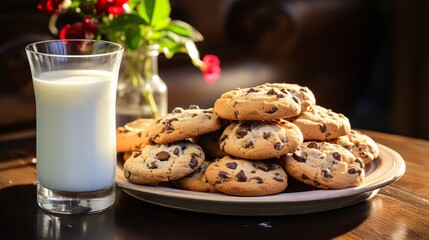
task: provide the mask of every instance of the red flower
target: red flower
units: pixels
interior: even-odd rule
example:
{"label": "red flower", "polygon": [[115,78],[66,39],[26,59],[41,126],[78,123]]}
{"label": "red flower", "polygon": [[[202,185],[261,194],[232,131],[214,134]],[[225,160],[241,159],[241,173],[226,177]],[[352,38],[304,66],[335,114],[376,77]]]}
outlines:
{"label": "red flower", "polygon": [[200,67],[201,71],[203,72],[203,76],[205,80],[208,84],[213,84],[217,81],[220,76],[221,70],[220,65],[220,61],[218,57],[214,55],[205,55],[203,59],[204,64]]}
{"label": "red flower", "polygon": [[95,3],[95,7],[98,14],[102,14],[103,13],[107,14],[111,14],[115,17],[117,17],[123,13],[124,12],[124,8],[123,5],[127,3],[128,3],[129,0],[99,0]]}
{"label": "red flower", "polygon": [[65,1],[63,0],[41,0],[37,6],[38,9],[44,11],[50,12],[57,13],[60,11],[60,5]]}
{"label": "red flower", "polygon": [[73,24],[68,24],[64,26],[61,30],[59,35],[60,39],[92,39],[96,33],[98,26],[98,20],[88,16],[83,19],[82,22],[78,22]]}
{"label": "red flower", "polygon": [[90,32],[94,34],[97,32],[99,23],[98,19],[94,18],[90,16],[86,16],[82,21],[83,27],[85,30]]}
{"label": "red flower", "polygon": [[71,25],[72,24],[69,24],[65,25],[60,31],[59,35],[60,39],[89,39],[89,37],[84,30],[82,26],[84,25],[80,22],[78,22]]}

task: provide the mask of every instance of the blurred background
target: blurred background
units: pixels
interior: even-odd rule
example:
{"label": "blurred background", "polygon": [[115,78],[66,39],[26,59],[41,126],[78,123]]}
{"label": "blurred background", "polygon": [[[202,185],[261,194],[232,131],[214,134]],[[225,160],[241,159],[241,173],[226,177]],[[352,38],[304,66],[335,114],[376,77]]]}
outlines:
{"label": "blurred background", "polygon": [[[184,107],[194,103],[204,108],[212,107],[215,100],[224,92],[240,87],[248,87],[267,82],[287,82],[308,86],[315,94],[318,104],[344,114],[350,119],[353,128],[368,129],[420,138],[429,139],[429,28],[429,1],[404,0],[208,0],[202,1],[172,0],[172,18],[186,21],[200,31],[206,39],[197,45],[201,54],[216,54],[221,58],[222,76],[215,85],[206,85],[199,71],[194,67],[186,55],[177,55],[168,61],[161,56],[159,60],[159,73],[169,88],[169,110],[177,106]],[[35,104],[30,71],[23,47],[31,42],[55,38],[48,30],[49,14],[37,11],[37,0],[2,1],[0,5],[0,133],[35,128]]]}

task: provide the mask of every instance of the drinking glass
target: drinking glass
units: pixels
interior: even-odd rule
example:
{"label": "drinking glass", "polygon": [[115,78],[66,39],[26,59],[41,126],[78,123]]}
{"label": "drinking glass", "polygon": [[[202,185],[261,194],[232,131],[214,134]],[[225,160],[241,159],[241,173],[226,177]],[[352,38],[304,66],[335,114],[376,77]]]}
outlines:
{"label": "drinking glass", "polygon": [[92,213],[103,211],[115,202],[116,148],[115,125],[115,111],[116,89],[120,64],[123,52],[123,46],[112,42],[93,40],[50,40],[30,44],[25,48],[32,74],[36,103],[36,122],[37,196],[38,205],[49,212],[69,214]]}

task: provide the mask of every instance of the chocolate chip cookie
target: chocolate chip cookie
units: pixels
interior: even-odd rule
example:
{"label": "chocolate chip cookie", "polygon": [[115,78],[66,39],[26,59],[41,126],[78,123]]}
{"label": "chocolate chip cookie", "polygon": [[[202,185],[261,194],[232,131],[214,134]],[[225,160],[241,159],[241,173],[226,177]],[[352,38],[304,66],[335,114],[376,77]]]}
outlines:
{"label": "chocolate chip cookie", "polygon": [[352,129],[347,135],[339,137],[335,139],[330,140],[331,143],[337,144],[345,148],[353,153],[357,157],[363,160],[365,164],[368,164],[379,156],[379,149],[377,143],[373,139],[357,130]]}
{"label": "chocolate chip cookie", "polygon": [[126,124],[122,127],[118,127],[116,131],[116,148],[117,152],[126,152],[131,151],[138,150],[142,148],[146,145],[151,144],[151,141],[147,133],[149,127],[156,119],[146,119],[140,118]]}
{"label": "chocolate chip cookie", "polygon": [[287,176],[283,168],[279,165],[271,163],[267,161],[250,161],[242,159],[234,158],[230,156],[226,156],[209,165],[206,171],[206,177],[209,183],[215,187],[219,191],[229,195],[244,196],[261,196],[277,194],[283,192],[287,186]]}
{"label": "chocolate chip cookie", "polygon": [[315,105],[309,110],[300,114],[300,115],[289,120],[299,127],[303,135],[305,141],[314,140],[319,141],[323,141],[336,138],[347,134],[351,130],[351,126],[348,118],[342,114],[334,112],[330,109],[328,109],[318,105]]}
{"label": "chocolate chip cookie", "polygon": [[190,138],[200,135],[218,130],[222,127],[224,121],[214,112],[212,108],[206,109],[200,109],[197,105],[192,105],[187,109],[177,107],[170,113],[158,119],[155,123],[151,125],[148,131],[148,134],[152,141],[156,143],[167,143],[184,140]]}
{"label": "chocolate chip cookie", "polygon": [[179,179],[172,181],[172,185],[177,188],[185,190],[201,192],[217,192],[214,187],[210,184],[208,182],[206,178],[205,174],[207,167],[214,161],[206,160],[205,160],[203,164],[195,171],[188,175]]}
{"label": "chocolate chip cookie", "polygon": [[227,92],[221,95],[220,98],[215,101],[214,108],[215,112],[222,118],[230,120],[263,120],[267,121],[272,120],[291,117],[298,115],[301,110],[301,104],[299,99],[287,90],[282,91],[275,87],[271,87],[263,85],[255,87],[238,89]]}
{"label": "chocolate chip cookie", "polygon": [[221,150],[230,155],[251,160],[259,160],[278,157],[294,151],[303,141],[303,137],[301,131],[296,125],[284,120],[280,120],[278,121],[269,121],[264,122],[260,121],[245,121],[233,122],[225,129],[219,141]]}
{"label": "chocolate chip cookie", "polygon": [[325,142],[320,142],[310,141],[308,142],[304,142],[295,152],[284,157],[284,164],[287,174],[304,183],[322,189],[338,189],[361,185],[365,175],[364,164],[360,158],[356,158],[351,152],[338,145]]}
{"label": "chocolate chip cookie", "polygon": [[141,150],[133,152],[132,156],[124,163],[124,175],[131,183],[141,184],[156,185],[160,183],[178,179],[183,177],[197,170],[203,163],[205,159],[204,153],[200,146],[197,145],[188,141],[181,141],[167,144],[161,144],[147,145]]}
{"label": "chocolate chip cookie", "polygon": [[285,83],[266,83],[262,85],[268,87],[274,87],[278,89],[282,92],[289,92],[294,96],[298,98],[301,104],[301,112],[303,112],[309,110],[315,105],[316,105],[316,100],[315,96],[311,90],[307,87],[305,86],[301,86],[297,84]]}

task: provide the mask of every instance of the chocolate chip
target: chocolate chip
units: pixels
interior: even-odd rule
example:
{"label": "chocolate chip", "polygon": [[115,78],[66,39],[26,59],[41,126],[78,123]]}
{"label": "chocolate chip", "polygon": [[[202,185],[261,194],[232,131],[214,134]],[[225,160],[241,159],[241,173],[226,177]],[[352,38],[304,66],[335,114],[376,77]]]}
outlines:
{"label": "chocolate chip", "polygon": [[324,124],[320,124],[319,127],[320,131],[323,133],[327,132],[326,131],[326,126]]}
{"label": "chocolate chip", "polygon": [[360,152],[359,155],[360,157],[364,158],[368,157],[368,154],[365,152]]}
{"label": "chocolate chip", "polygon": [[273,164],[268,163],[267,166],[267,170],[270,171],[275,170],[278,168]]}
{"label": "chocolate chip", "polygon": [[141,155],[141,151],[137,151],[133,152],[133,157],[136,158]]}
{"label": "chocolate chip", "polygon": [[265,165],[261,166],[258,166],[257,169],[267,172],[268,170],[267,166]]}
{"label": "chocolate chip", "polygon": [[228,173],[224,171],[220,171],[218,174],[218,177],[222,180],[227,180],[229,179],[229,175]]}
{"label": "chocolate chip", "polygon": [[234,111],[234,115],[235,119],[238,119],[239,113],[238,111]]}
{"label": "chocolate chip", "polygon": [[174,129],[170,123],[166,125],[165,124],[164,130],[165,132],[170,133],[174,131]]}
{"label": "chocolate chip", "polygon": [[181,113],[185,110],[179,107],[175,107],[177,108],[173,109],[172,113]]}
{"label": "chocolate chip", "polygon": [[254,145],[255,144],[251,141],[247,142],[244,146],[244,148],[252,148]]}
{"label": "chocolate chip", "polygon": [[154,162],[150,163],[151,164],[147,167],[150,169],[157,169],[158,167],[156,163],[157,162]]}
{"label": "chocolate chip", "polygon": [[277,112],[278,108],[274,106],[275,107],[273,107],[269,110],[265,113],[272,114],[274,113]]}
{"label": "chocolate chip", "polygon": [[222,135],[219,140],[219,143],[221,143],[227,139],[229,137],[226,135]]}
{"label": "chocolate chip", "polygon": [[152,141],[155,141],[158,137],[159,139],[159,135],[157,134],[158,135],[153,135],[151,138]]}
{"label": "chocolate chip", "polygon": [[247,178],[243,170],[241,170],[237,175],[236,173],[236,177],[239,182],[246,182],[247,180]]}
{"label": "chocolate chip", "polygon": [[334,152],[333,154],[332,152],[332,156],[335,160],[342,161],[342,158],[341,154],[337,153],[339,152]]}
{"label": "chocolate chip", "polygon": [[260,92],[258,90],[254,88],[250,88],[247,92],[247,93]]}
{"label": "chocolate chip", "polygon": [[302,180],[308,180],[309,179],[306,175],[302,174],[301,177]]}
{"label": "chocolate chip", "polygon": [[170,154],[169,153],[165,151],[160,151],[162,152],[158,152],[156,155],[156,158],[161,161],[165,161],[169,160],[170,156]]}
{"label": "chocolate chip", "polygon": [[237,163],[235,162],[228,162],[226,165],[227,168],[235,170],[233,169],[236,169],[237,165]]}
{"label": "chocolate chip", "polygon": [[283,147],[283,143],[282,142],[278,142],[274,145],[274,149],[279,150],[281,150]]}
{"label": "chocolate chip", "polygon": [[179,121],[179,118],[175,117],[171,118],[166,121],[171,124],[171,123],[175,121]]}
{"label": "chocolate chip", "polygon": [[364,168],[364,164],[362,160],[358,158],[357,157],[354,161],[354,162],[359,164],[360,168]]}
{"label": "chocolate chip", "polygon": [[225,148],[226,144],[225,142],[221,142],[220,145],[221,150],[224,152],[225,152]]}
{"label": "chocolate chip", "polygon": [[309,148],[319,149],[319,147],[317,143],[313,141],[311,142],[306,146]]}
{"label": "chocolate chip", "polygon": [[175,148],[173,151],[173,154],[177,156],[178,156],[180,152],[179,148]]}
{"label": "chocolate chip", "polygon": [[284,182],[284,179],[280,177],[273,177],[274,180],[278,182]]}
{"label": "chocolate chip", "polygon": [[326,179],[332,179],[333,177],[330,171],[326,169],[324,170],[322,170],[322,176]]}
{"label": "chocolate chip", "polygon": [[192,109],[200,109],[198,105],[189,105],[189,107],[187,108]]}
{"label": "chocolate chip", "polygon": [[264,132],[263,134],[263,138],[266,139],[267,139],[273,134],[270,132]]}
{"label": "chocolate chip", "polygon": [[265,164],[267,165],[258,166],[257,168],[261,170],[266,172],[274,170],[278,169],[277,168],[275,165],[271,164]]}
{"label": "chocolate chip", "polygon": [[236,129],[235,133],[238,139],[243,138],[246,134],[247,136],[247,132],[251,130],[251,128],[250,124],[242,124]]}
{"label": "chocolate chip", "polygon": [[255,177],[250,178],[250,181],[254,180],[255,181],[257,182],[255,183],[262,184],[263,183],[263,179],[260,177],[257,176]]}
{"label": "chocolate chip", "polygon": [[316,181],[313,181],[313,185],[316,187],[320,186],[321,185],[318,181],[314,180]]}
{"label": "chocolate chip", "polygon": [[267,95],[277,95],[277,91],[273,88],[271,88],[268,92],[267,90]]}
{"label": "chocolate chip", "polygon": [[294,152],[292,156],[296,161],[301,162],[305,162],[307,158],[308,154],[307,153],[300,150],[298,150]]}
{"label": "chocolate chip", "polygon": [[198,161],[194,155],[192,156],[191,157],[191,161],[190,159],[189,166],[192,168],[190,169],[195,169],[198,165]]}
{"label": "chocolate chip", "polygon": [[351,168],[349,169],[348,170],[349,175],[350,174],[354,174],[359,173],[360,175],[360,171],[355,168]]}
{"label": "chocolate chip", "polygon": [[298,98],[294,96],[293,97],[292,99],[297,103],[300,104],[300,102]]}

